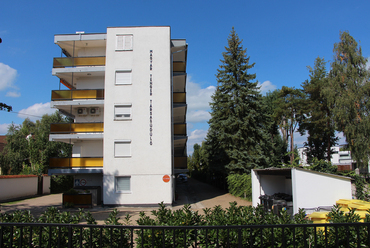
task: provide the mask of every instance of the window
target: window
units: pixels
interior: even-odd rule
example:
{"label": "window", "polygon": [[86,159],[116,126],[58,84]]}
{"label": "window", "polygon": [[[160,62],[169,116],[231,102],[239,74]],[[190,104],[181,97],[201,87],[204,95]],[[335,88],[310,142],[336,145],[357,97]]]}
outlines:
{"label": "window", "polygon": [[130,192],[131,190],[131,184],[130,186],[131,177],[129,176],[124,176],[122,177],[116,177],[115,180],[115,191],[118,193]]}
{"label": "window", "polygon": [[133,35],[116,35],[116,51],[128,51],[133,50]]}
{"label": "window", "polygon": [[117,157],[130,157],[131,155],[131,140],[122,140],[118,141],[115,141],[114,146],[114,156]]}
{"label": "window", "polygon": [[116,71],[116,75],[115,82],[116,85],[130,85],[132,84],[131,79],[131,70],[127,70],[125,71]]}
{"label": "window", "polygon": [[114,120],[130,120],[132,119],[131,108],[132,107],[131,104],[123,104],[121,105],[115,105],[114,108]]}

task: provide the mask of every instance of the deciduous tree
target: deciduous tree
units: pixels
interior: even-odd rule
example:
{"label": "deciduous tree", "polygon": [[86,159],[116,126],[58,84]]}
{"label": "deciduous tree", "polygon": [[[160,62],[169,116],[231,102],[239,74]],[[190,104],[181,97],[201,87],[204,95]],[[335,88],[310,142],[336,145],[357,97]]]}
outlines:
{"label": "deciduous tree", "polygon": [[0,158],[2,173],[7,174],[18,174],[25,170],[32,173],[45,173],[48,166],[50,157],[68,157],[71,153],[71,145],[69,144],[58,142],[53,142],[49,141],[50,123],[70,122],[70,120],[65,118],[57,112],[51,115],[44,115],[41,120],[37,120],[36,124],[27,118],[21,125],[12,124],[9,128],[6,136],[7,143],[2,154],[1,154]]}
{"label": "deciduous tree", "polygon": [[334,107],[332,109],[337,129],[343,132],[351,152],[352,157],[360,164],[367,165],[370,153],[370,141],[369,137],[370,131],[370,83],[369,79],[370,75],[366,67],[367,59],[362,56],[361,48],[353,37],[346,31],[340,33],[340,41],[334,45],[334,59],[331,65],[331,70],[329,74],[329,85],[325,88],[324,93],[327,98],[329,103]]}
{"label": "deciduous tree", "polygon": [[276,106],[274,115],[276,120],[279,120],[281,129],[284,130],[288,134],[283,138],[286,138],[286,142],[288,142],[288,137],[290,137],[290,163],[293,164],[294,158],[294,133],[303,117],[303,108],[302,106],[304,97],[305,97],[304,93],[300,89],[296,89],[293,87],[289,87],[283,86],[281,90],[280,90],[278,94],[278,98],[275,102]]}

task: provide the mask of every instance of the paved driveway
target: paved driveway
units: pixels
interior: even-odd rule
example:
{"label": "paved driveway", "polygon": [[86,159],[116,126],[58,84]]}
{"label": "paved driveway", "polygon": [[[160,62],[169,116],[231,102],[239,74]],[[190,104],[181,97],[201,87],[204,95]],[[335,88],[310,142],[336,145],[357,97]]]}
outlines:
{"label": "paved driveway", "polygon": [[[190,178],[187,183],[178,183],[176,187],[177,188],[178,198],[174,204],[170,208],[174,210],[182,208],[186,204],[190,204],[193,210],[202,212],[202,208],[211,208],[217,205],[219,205],[224,208],[229,207],[229,202],[236,201],[240,205],[251,205],[251,202],[235,197],[223,191],[194,179]],[[77,209],[66,209],[62,208],[62,194],[52,194],[19,201],[12,203],[1,203],[1,213],[9,213],[18,210],[30,210],[32,214],[36,217],[40,216],[48,207],[52,206],[56,207],[61,211],[77,212]],[[149,216],[151,211],[157,209],[157,207],[116,207],[119,211],[119,217],[122,218],[128,214],[132,216],[131,220],[132,220],[131,224],[135,225],[136,221],[139,217],[139,212],[143,211]],[[112,207],[99,207],[101,206],[86,210],[90,211],[99,224],[104,224],[104,220],[108,218],[109,214],[114,208]]]}

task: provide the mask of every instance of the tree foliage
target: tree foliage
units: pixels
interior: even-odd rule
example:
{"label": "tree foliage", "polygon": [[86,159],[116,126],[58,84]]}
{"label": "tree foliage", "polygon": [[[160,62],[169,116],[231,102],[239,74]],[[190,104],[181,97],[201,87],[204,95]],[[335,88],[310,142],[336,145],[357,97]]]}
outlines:
{"label": "tree foliage", "polygon": [[304,116],[303,109],[303,100],[305,97],[304,93],[300,89],[296,89],[293,87],[289,87],[283,86],[281,90],[278,93],[278,99],[274,102],[276,106],[274,115],[275,119],[279,121],[282,132],[285,139],[286,143],[288,143],[288,137],[290,137],[290,163],[292,164],[294,160],[294,133],[298,126],[298,125],[302,120]]}
{"label": "tree foliage", "polygon": [[362,52],[355,39],[347,32],[340,32],[340,41],[334,45],[334,59],[331,65],[331,70],[329,74],[329,83],[324,92],[329,104],[332,105],[332,109],[337,130],[343,132],[351,152],[352,157],[360,164],[367,165],[370,152],[370,141],[369,137],[370,131],[370,100],[369,102],[370,90],[369,72],[366,67],[367,59],[362,56]]}
{"label": "tree foliage", "polygon": [[49,158],[54,157],[68,157],[71,153],[71,145],[69,144],[58,142],[53,142],[49,141],[50,125],[52,123],[68,122],[70,121],[57,112],[51,115],[45,115],[39,120],[33,122],[28,118],[20,125],[10,124],[6,138],[7,143],[0,157],[1,167],[3,174],[18,174],[24,171],[33,174],[46,173],[46,170],[49,164]]}
{"label": "tree foliage", "polygon": [[217,70],[217,89],[212,97],[211,108],[211,118],[209,122],[210,127],[206,139],[206,149],[209,156],[209,163],[213,170],[225,172],[225,168],[230,172],[240,173],[249,172],[252,168],[259,167],[264,167],[268,165],[269,151],[268,147],[266,130],[268,117],[266,116],[257,84],[255,74],[250,74],[249,70],[253,68],[254,64],[250,64],[246,51],[243,47],[241,41],[233,28],[228,39],[228,45],[221,61],[220,69]]}
{"label": "tree foliage", "polygon": [[1,103],[0,101],[0,110],[6,110],[8,112],[12,111],[12,106],[8,105],[4,103]]}
{"label": "tree foliage", "polygon": [[333,121],[333,116],[331,108],[323,92],[323,88],[328,87],[328,82],[325,59],[318,57],[315,61],[314,68],[308,67],[310,74],[310,79],[305,81],[302,85],[303,91],[306,96],[303,103],[303,106],[305,117],[300,124],[299,129],[302,134],[307,131],[308,135],[307,140],[305,143],[307,157],[308,162],[310,163],[314,157],[320,160],[327,159],[329,162],[331,158],[331,147],[336,145],[338,139],[335,134],[335,127]]}

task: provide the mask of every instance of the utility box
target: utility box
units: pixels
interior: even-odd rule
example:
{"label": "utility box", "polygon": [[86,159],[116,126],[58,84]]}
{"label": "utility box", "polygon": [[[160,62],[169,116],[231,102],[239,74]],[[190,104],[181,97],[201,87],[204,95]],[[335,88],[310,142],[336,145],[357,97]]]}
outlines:
{"label": "utility box", "polygon": [[252,183],[252,202],[254,207],[261,203],[260,197],[264,195],[273,195],[278,193],[282,193],[292,195],[292,202],[287,202],[288,206],[292,206],[292,213],[296,214],[300,208],[306,210],[306,212],[313,212],[320,207],[329,207],[335,205],[338,199],[352,199],[351,184],[351,178],[325,173],[318,172],[299,168],[270,168],[268,169],[256,169],[251,171]]}

